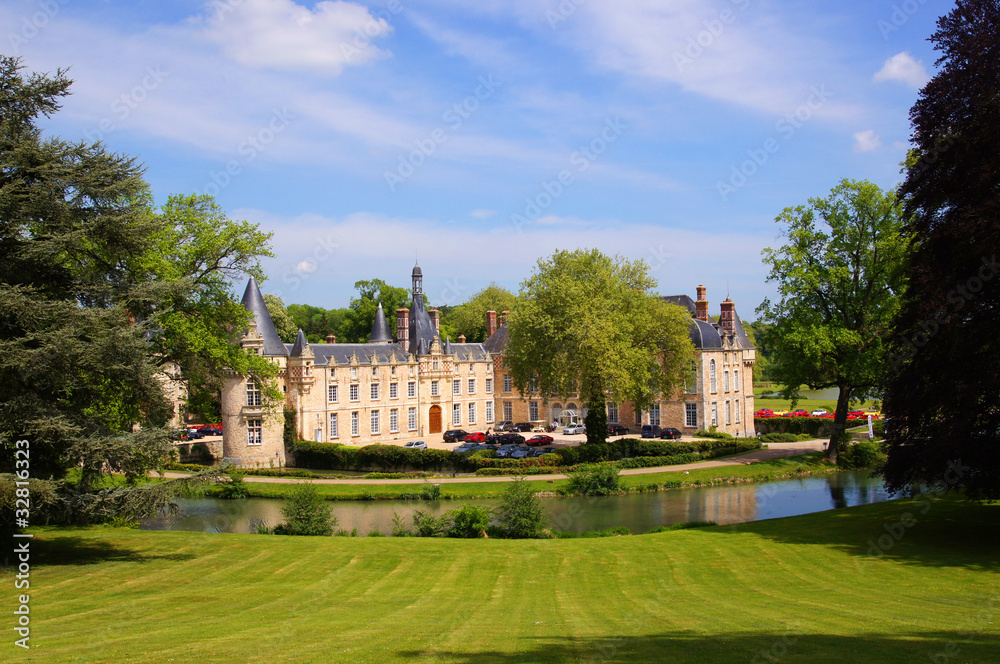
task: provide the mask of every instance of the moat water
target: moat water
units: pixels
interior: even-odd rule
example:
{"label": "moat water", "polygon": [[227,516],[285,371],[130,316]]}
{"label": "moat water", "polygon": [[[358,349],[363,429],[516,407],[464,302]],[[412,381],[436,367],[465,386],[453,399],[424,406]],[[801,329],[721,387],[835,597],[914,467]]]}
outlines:
{"label": "moat water", "polygon": [[[866,471],[834,473],[822,476],[755,484],[735,485],[605,497],[553,497],[542,501],[548,516],[550,528],[578,533],[625,526],[634,534],[644,533],[654,528],[689,521],[713,521],[721,525],[798,515],[889,500],[897,496],[886,491],[879,480],[870,477]],[[211,498],[178,499],[179,514],[146,520],[142,529],[248,533],[252,523],[261,522],[274,526],[282,521],[281,500],[253,498],[234,500]],[[436,515],[469,504],[493,507],[496,500],[457,500],[429,501],[409,500],[405,501],[331,501],[330,505],[340,528],[366,535],[374,531],[391,534],[394,515],[399,515],[407,526],[412,526],[413,512],[422,510]]]}

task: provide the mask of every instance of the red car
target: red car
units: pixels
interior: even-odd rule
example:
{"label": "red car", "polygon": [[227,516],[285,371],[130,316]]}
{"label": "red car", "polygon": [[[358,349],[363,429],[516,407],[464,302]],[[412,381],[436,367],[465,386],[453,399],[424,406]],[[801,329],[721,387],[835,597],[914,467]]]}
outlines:
{"label": "red car", "polygon": [[467,433],[464,438],[464,442],[475,442],[480,443],[485,442],[486,436],[485,432],[473,432],[471,433]]}
{"label": "red car", "polygon": [[810,413],[808,411],[801,409],[789,413],[788,417],[810,417]]}
{"label": "red car", "polygon": [[547,445],[553,442],[553,437],[546,435],[536,435],[529,438],[525,443],[530,446],[536,446]]}
{"label": "red car", "polygon": [[755,417],[767,418],[775,416],[772,409],[760,409],[755,412]]}

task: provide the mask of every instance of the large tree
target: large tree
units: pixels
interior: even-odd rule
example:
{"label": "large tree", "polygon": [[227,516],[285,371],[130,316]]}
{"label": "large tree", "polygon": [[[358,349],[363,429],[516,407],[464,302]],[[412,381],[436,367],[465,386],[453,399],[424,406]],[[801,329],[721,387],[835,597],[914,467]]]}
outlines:
{"label": "large tree", "polygon": [[894,332],[894,371],[890,375],[885,391],[886,433],[890,451],[883,474],[890,489],[904,489],[913,482],[966,489],[972,497],[1000,498],[1000,347],[997,326],[1000,316],[1000,265],[996,256],[1000,247],[1000,91],[1000,3],[995,0],[958,0],[956,8],[940,19],[931,40],[939,52],[938,72],[922,91],[911,112],[913,147],[900,191],[911,219],[905,230],[914,240],[915,250],[907,271],[908,293]]}
{"label": "large tree", "polygon": [[446,318],[450,328],[456,335],[464,334],[469,342],[484,342],[488,336],[487,321],[487,312],[491,310],[495,311],[499,314],[504,311],[514,311],[517,301],[516,297],[513,293],[493,283],[487,287],[475,294],[466,302],[456,307]]}
{"label": "large tree", "polygon": [[[163,461],[170,447],[163,424],[171,412],[162,387],[166,365],[196,368],[226,359],[234,369],[264,375],[274,370],[259,358],[219,349],[218,341],[247,326],[247,315],[232,297],[222,304],[218,276],[228,267],[257,270],[255,258],[232,264],[233,251],[213,241],[198,220],[178,218],[171,203],[161,212],[152,209],[141,167],[131,158],[110,153],[101,145],[43,137],[38,121],[56,112],[71,83],[64,73],[24,75],[18,59],[0,57],[0,472],[15,470],[14,449],[30,447],[30,475],[61,497],[63,514],[79,522],[120,516],[134,519],[169,503],[175,484],[101,488],[101,477],[110,471],[121,472],[131,484]],[[3,504],[0,526],[8,529],[13,507]],[[78,473],[75,483],[62,483],[71,467]]]}
{"label": "large tree", "polygon": [[[590,409],[605,409],[607,400],[632,403],[646,410],[657,396],[671,398],[683,386],[694,353],[689,334],[690,315],[685,310],[665,301],[652,292],[655,284],[644,261],[612,258],[594,250],[560,251],[547,259],[540,259],[534,273],[522,283],[517,309],[511,314],[505,360],[517,389],[525,395],[535,390],[544,397],[578,394]],[[587,442],[603,442],[608,438],[607,426],[592,425],[587,427]]]}
{"label": "large tree", "polygon": [[903,223],[902,208],[894,193],[883,192],[873,183],[844,180],[825,198],[811,198],[807,204],[785,209],[776,219],[788,241],[783,247],[763,251],[764,261],[770,268],[768,281],[777,284],[778,302],[766,299],[757,310],[765,324],[761,340],[771,351],[770,375],[784,386],[785,397],[795,399],[802,384],[814,389],[838,387],[839,395],[827,457],[834,460],[844,431],[850,402],[876,395],[888,363],[886,348],[887,335],[898,309],[903,286],[903,270],[909,243],[900,233]]}
{"label": "large tree", "polygon": [[341,328],[345,337],[342,341],[356,343],[368,341],[379,304],[381,304],[391,329],[395,327],[394,321],[397,308],[408,306],[411,300],[411,293],[403,288],[392,286],[379,279],[357,281],[354,287],[358,290],[359,296],[351,299],[348,314]]}

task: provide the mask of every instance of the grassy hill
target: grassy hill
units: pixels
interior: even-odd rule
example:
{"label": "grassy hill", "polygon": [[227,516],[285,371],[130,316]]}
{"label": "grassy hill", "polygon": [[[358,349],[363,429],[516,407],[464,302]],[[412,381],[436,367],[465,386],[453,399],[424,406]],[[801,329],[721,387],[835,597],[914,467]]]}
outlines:
{"label": "grassy hill", "polygon": [[[436,662],[462,664],[541,662],[797,662],[997,662],[1000,658],[1000,506],[944,502],[901,501],[750,524],[617,538],[525,541],[364,538],[297,538],[105,529],[41,530],[33,542],[31,589],[32,650],[25,653],[7,643],[9,662],[353,662]],[[3,606],[13,607],[13,571],[0,572]]]}

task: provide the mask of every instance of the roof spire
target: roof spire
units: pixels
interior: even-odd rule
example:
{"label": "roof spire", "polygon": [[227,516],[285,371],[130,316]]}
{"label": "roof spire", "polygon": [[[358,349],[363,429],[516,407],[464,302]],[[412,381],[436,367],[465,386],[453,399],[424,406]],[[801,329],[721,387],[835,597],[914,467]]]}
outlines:
{"label": "roof spire", "polygon": [[379,302],[378,307],[370,335],[369,342],[379,342],[392,343],[392,334],[383,310],[381,302]]}
{"label": "roof spire", "polygon": [[251,276],[244,293],[241,303],[252,314],[258,333],[263,338],[262,356],[288,356],[288,351],[282,342],[275,328],[260,290],[253,276]]}

